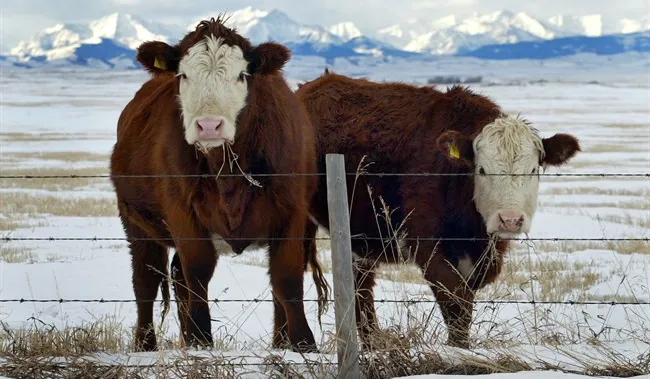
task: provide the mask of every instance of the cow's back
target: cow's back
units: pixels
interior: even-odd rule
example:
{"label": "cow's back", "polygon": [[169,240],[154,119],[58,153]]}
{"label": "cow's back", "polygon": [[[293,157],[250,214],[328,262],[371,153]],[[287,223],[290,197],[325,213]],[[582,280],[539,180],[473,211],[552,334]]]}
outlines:
{"label": "cow's back", "polygon": [[426,110],[444,95],[432,88],[422,87],[421,88],[399,83],[374,83],[364,79],[356,79],[334,74],[327,74],[301,86],[296,93],[307,108],[315,128],[319,148],[327,147],[328,152],[348,152],[353,149],[371,155],[379,155],[390,158],[392,166],[409,158],[414,148],[413,138],[428,129]]}

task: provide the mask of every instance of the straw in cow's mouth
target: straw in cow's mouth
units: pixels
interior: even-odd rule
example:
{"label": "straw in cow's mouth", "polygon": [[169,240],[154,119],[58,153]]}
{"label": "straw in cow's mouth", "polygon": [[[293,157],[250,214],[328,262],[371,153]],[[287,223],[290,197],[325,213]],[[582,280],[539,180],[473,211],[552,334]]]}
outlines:
{"label": "straw in cow's mouth", "polygon": [[[231,173],[233,172],[233,163],[243,176],[252,184],[256,186],[261,188],[262,186],[260,182],[254,179],[251,175],[244,172],[237,161],[239,156],[233,151],[232,146],[235,142],[232,140],[227,140],[227,138],[222,146],[223,157],[222,164],[217,174],[215,179],[219,179],[218,178],[222,171],[226,161],[226,155],[228,155],[228,159]],[[195,144],[196,150],[204,155],[208,156],[208,149],[198,141]]]}

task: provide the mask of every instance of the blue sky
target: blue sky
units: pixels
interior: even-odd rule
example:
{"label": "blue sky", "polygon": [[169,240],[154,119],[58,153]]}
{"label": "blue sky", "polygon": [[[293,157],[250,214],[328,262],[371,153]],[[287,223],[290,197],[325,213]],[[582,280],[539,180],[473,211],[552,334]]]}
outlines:
{"label": "blue sky", "polygon": [[305,23],[330,24],[342,21],[352,21],[364,31],[369,31],[413,17],[433,19],[455,13],[461,16],[477,12],[481,13],[506,9],[514,12],[523,11],[536,17],[545,18],[558,14],[580,15],[598,13],[614,18],[630,17],[635,18],[650,14],[650,1],[646,0],[492,0],[283,0],[195,0],[189,1],[165,0],[0,0],[0,43],[3,50],[47,27],[62,22],[83,22],[98,18],[108,13],[119,12],[132,13],[141,17],[167,22],[178,22],[185,25],[187,19],[213,12],[233,10],[248,6],[265,9],[278,8],[297,21]]}

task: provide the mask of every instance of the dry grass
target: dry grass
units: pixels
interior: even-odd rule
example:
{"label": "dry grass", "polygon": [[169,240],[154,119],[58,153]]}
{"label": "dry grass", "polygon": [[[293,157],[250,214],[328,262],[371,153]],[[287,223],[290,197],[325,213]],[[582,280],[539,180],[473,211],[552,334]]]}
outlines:
{"label": "dry grass", "polygon": [[645,254],[650,254],[650,243],[645,241],[635,240],[626,240],[618,241],[537,241],[535,244],[537,252],[562,252],[571,253],[579,251],[592,250],[610,250],[622,254],[630,254],[634,253]]}
{"label": "dry grass", "polygon": [[[551,188],[539,194],[544,195],[596,195],[619,196],[635,196],[647,198],[648,194],[648,189],[629,189],[619,188],[615,189],[594,187],[559,187],[557,188]],[[568,177],[563,179],[569,179]]]}
{"label": "dry grass", "polygon": [[614,198],[610,201],[606,201],[595,203],[580,203],[579,199],[576,199],[576,202],[557,202],[553,201],[545,202],[539,202],[539,207],[550,207],[573,208],[579,207],[580,208],[614,208],[623,209],[646,210],[650,211],[650,200],[645,200],[641,199],[637,200],[628,200],[616,201]]}
{"label": "dry grass", "polygon": [[[0,334],[0,375],[18,379],[73,378],[158,378],[162,379],[181,378],[213,378],[234,379],[256,374],[274,378],[334,378],[337,368],[332,354],[292,362],[270,351],[262,356],[247,352],[245,356],[229,355],[224,351],[212,350],[193,353],[175,346],[161,346],[178,350],[150,354],[146,360],[134,359],[122,354],[130,352],[129,333],[124,326],[108,318],[91,323],[59,329],[36,320],[26,329],[13,330],[4,325]],[[457,375],[504,373],[545,369],[557,369],[555,363],[502,349],[486,356],[473,354],[469,351],[452,353],[451,358],[439,353],[447,349],[430,345],[427,333],[422,333],[423,324],[413,324],[379,332],[374,338],[383,340],[384,349],[360,353],[360,364],[363,377],[371,379],[385,379],[401,376],[426,374]],[[573,373],[627,377],[650,373],[649,359],[644,354],[635,359],[624,359],[613,352],[607,361],[582,358],[583,369],[574,368]],[[599,345],[596,350],[604,350]]]}
{"label": "dry grass", "polygon": [[30,263],[35,261],[35,256],[31,250],[21,246],[13,246],[8,243],[0,243],[0,261],[7,263],[23,263],[30,262]]}
{"label": "dry grass", "polygon": [[43,133],[35,134],[15,132],[8,133],[4,133],[0,134],[0,138],[7,141],[16,142],[43,141],[80,140],[80,139],[85,140],[96,139],[101,138],[114,139],[114,135],[79,134],[75,135],[71,139],[71,134],[67,133]]}
{"label": "dry grass", "polygon": [[80,151],[67,151],[63,152],[15,152],[3,154],[3,160],[19,160],[30,159],[53,160],[60,160],[66,162],[93,161],[92,162],[108,162],[110,157],[105,154],[98,154]]}
{"label": "dry grass", "polygon": [[588,147],[584,152],[597,153],[620,152],[648,152],[647,147],[636,145],[632,146],[628,144],[615,144],[598,144]]}
{"label": "dry grass", "polygon": [[[595,271],[583,262],[568,262],[564,260],[553,258],[540,259],[531,262],[525,254],[511,254],[506,260],[502,272],[494,286],[487,291],[478,292],[479,298],[490,299],[498,298],[502,299],[513,298],[520,298],[526,294],[534,293],[535,300],[546,301],[563,301],[569,294],[573,300],[582,301],[586,290],[605,279],[601,273]],[[494,291],[506,293],[495,296]]]}
{"label": "dry grass", "polygon": [[110,184],[110,178],[88,178],[84,177],[70,178],[66,176],[75,175],[83,176],[104,175],[108,175],[107,168],[92,167],[76,169],[56,168],[22,169],[2,169],[2,174],[9,176],[23,176],[27,175],[42,176],[65,176],[62,178],[46,178],[6,179],[0,179],[0,188],[40,189],[52,191],[67,190],[72,190],[85,187],[103,185],[105,186]]}
{"label": "dry grass", "polygon": [[13,214],[9,214],[4,217],[0,217],[0,231],[12,231],[17,229],[42,227],[46,225],[46,222],[43,220],[39,220],[36,218],[32,217],[28,219],[22,216],[17,215]]}
{"label": "dry grass", "polygon": [[100,217],[117,217],[117,207],[114,199],[102,198],[66,198],[51,196],[34,195],[26,193],[7,193],[3,195],[3,211],[12,214],[21,214],[31,216],[29,217],[45,214],[57,216]]}

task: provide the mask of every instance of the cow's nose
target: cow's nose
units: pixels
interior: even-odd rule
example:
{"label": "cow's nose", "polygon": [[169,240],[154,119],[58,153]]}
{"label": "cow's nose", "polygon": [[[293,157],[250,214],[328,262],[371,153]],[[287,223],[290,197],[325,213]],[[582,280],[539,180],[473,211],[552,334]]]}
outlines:
{"label": "cow's nose", "polygon": [[204,131],[209,132],[215,131],[220,128],[223,122],[223,119],[206,118],[204,119],[197,120],[197,123],[200,129]]}
{"label": "cow's nose", "polygon": [[501,224],[501,229],[508,232],[515,232],[515,233],[520,231],[524,221],[524,216],[522,213],[513,211],[504,211],[499,213],[499,217]]}

